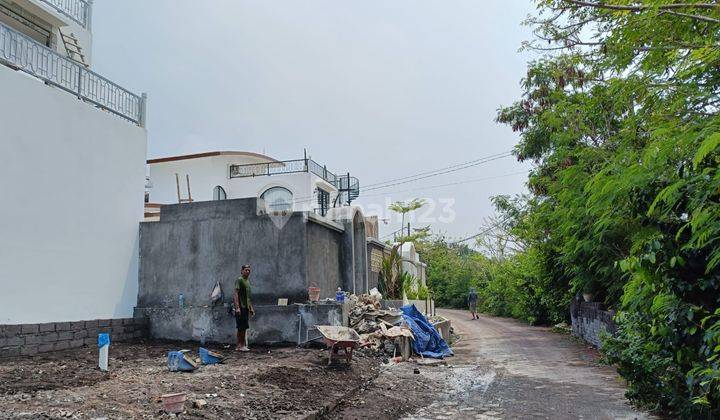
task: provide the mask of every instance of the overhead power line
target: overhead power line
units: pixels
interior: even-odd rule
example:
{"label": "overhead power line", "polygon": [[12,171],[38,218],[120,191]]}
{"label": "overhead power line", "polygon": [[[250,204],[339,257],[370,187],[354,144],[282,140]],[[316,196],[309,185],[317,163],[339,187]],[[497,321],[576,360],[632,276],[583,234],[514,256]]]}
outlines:
{"label": "overhead power line", "polygon": [[419,173],[398,178],[391,179],[384,181],[363,185],[362,187],[366,189],[372,187],[404,180],[434,173],[467,165],[470,165],[480,161],[483,161],[487,159],[509,154],[512,152],[510,151],[506,151],[499,153],[483,157],[460,163]]}
{"label": "overhead power line", "polygon": [[511,218],[508,216],[503,219],[488,227],[482,231],[478,233],[456,241],[450,242],[447,244],[457,244],[465,242],[476,238],[486,234],[490,232],[494,229],[498,227],[509,220]]}
{"label": "overhead power line", "polygon": [[402,190],[389,191],[383,192],[364,195],[361,195],[362,198],[386,195],[407,192],[424,190],[465,184],[501,178],[528,173],[528,171],[519,171],[517,172],[509,173],[501,175],[479,178],[461,181],[450,183],[434,185],[424,187],[420,187]]}
{"label": "overhead power line", "polygon": [[405,180],[371,187],[365,187],[360,190],[363,191],[370,191],[408,183],[417,181],[419,180],[454,172],[488,163],[500,159],[511,156],[511,153],[505,154],[479,161],[475,161],[474,163],[463,166],[437,172],[427,173],[421,176],[417,175],[413,177],[406,177]]}

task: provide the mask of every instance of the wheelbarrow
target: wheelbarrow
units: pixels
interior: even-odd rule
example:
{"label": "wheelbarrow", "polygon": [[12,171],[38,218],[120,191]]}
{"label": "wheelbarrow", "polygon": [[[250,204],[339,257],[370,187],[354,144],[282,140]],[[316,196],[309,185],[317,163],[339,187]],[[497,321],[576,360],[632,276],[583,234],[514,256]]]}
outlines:
{"label": "wheelbarrow", "polygon": [[[323,341],[328,348],[328,365],[331,365],[333,359],[345,359],[348,364],[351,363],[353,350],[359,347],[360,336],[356,331],[350,328],[341,326],[315,326],[323,337]],[[341,349],[344,350],[342,354],[338,351]]]}

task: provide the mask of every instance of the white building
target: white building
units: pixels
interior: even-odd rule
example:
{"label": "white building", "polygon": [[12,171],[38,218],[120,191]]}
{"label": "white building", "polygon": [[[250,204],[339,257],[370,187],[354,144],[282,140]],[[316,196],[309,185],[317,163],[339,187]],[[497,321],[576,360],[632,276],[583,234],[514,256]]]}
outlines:
{"label": "white building", "polygon": [[145,128],[145,96],[132,93],[109,79],[120,75],[99,75],[91,70],[91,2],[87,0],[0,0],[0,191],[4,195],[0,211],[0,324],[18,324],[131,317],[137,295],[137,265],[138,223],[142,217],[147,135]]}
{"label": "white building", "polygon": [[346,205],[359,195],[359,184],[357,179],[348,175],[337,175],[309,158],[281,161],[257,153],[234,151],[217,151],[148,160],[149,178],[147,199],[149,208],[164,204],[172,204],[187,200],[200,201],[256,197],[263,198],[270,211],[312,211],[324,217],[330,208]]}

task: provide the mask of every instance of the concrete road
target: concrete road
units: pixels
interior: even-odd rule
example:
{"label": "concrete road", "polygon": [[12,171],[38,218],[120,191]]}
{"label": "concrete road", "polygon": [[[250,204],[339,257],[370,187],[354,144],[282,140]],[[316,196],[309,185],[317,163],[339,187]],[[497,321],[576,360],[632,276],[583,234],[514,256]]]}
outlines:
{"label": "concrete road", "polygon": [[428,407],[413,414],[408,418],[468,418],[487,419],[510,418],[567,419],[638,419],[653,418],[630,407],[624,396],[624,386],[613,368],[598,364],[598,352],[564,334],[551,332],[548,328],[532,327],[515,320],[485,316],[472,321],[467,311],[439,310],[439,314],[452,320],[453,327],[463,338],[453,346],[456,356],[447,360],[452,366],[443,370],[439,367],[434,368],[437,379],[446,381],[447,393]]}

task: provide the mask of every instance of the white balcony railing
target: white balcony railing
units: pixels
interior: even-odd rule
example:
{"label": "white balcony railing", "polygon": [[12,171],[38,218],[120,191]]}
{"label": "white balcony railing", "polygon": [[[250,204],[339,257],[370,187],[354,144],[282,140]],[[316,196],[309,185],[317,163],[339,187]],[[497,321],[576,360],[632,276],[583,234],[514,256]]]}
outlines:
{"label": "white balcony railing", "polygon": [[41,1],[65,16],[69,18],[83,27],[88,29],[91,11],[91,6],[89,2],[85,0],[41,0]]}
{"label": "white balcony railing", "polygon": [[146,97],[134,94],[111,81],[88,69],[76,62],[55,52],[25,35],[0,22],[0,63],[25,72],[75,95],[79,98],[141,126],[145,125],[146,105]]}

